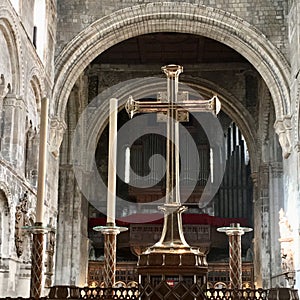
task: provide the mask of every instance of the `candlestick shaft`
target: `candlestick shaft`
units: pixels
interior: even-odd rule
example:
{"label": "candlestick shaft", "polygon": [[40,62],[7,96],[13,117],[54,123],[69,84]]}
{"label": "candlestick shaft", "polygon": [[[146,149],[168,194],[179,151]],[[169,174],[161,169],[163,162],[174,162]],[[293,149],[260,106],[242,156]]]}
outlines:
{"label": "candlestick shaft", "polygon": [[115,224],[115,214],[116,182],[116,172],[117,150],[117,124],[118,104],[118,100],[114,98],[110,100],[109,130],[109,146],[108,169],[108,181],[107,204],[107,224]]}
{"label": "candlestick shaft", "polygon": [[36,210],[36,223],[43,223],[44,206],[45,188],[46,171],[47,159],[47,144],[48,122],[48,98],[43,98],[41,102],[41,106],[40,127],[40,133],[39,154],[38,177],[37,199]]}
{"label": "candlestick shaft", "polygon": [[241,249],[241,235],[239,234],[231,234],[233,235],[229,235],[229,262],[230,278],[231,288],[234,289],[241,289],[242,287],[242,270]]}
{"label": "candlestick shaft", "polygon": [[115,286],[116,266],[116,238],[117,232],[113,232],[105,234],[104,235],[104,256],[105,260],[104,267],[104,279],[105,287],[110,288]]}
{"label": "candlestick shaft", "polygon": [[30,297],[34,298],[35,299],[39,299],[41,296],[42,287],[43,263],[43,252],[44,234],[43,232],[33,233],[32,255],[31,274],[30,293]]}

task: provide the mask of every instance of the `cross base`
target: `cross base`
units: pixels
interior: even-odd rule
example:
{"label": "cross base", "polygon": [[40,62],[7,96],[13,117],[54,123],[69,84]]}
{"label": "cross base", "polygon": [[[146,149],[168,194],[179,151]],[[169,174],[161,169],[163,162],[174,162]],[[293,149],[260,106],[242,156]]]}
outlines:
{"label": "cross base", "polygon": [[182,221],[181,215],[187,208],[178,203],[167,203],[160,207],[159,207],[164,213],[164,223],[161,237],[159,241],[144,252],[139,256],[138,267],[138,272],[140,279],[140,283],[152,282],[154,278],[168,281],[168,278],[176,278],[180,281],[190,280],[194,283],[200,283],[201,285],[205,285],[207,281],[207,277],[208,267],[205,254],[198,249],[190,247],[186,241],[183,234]]}

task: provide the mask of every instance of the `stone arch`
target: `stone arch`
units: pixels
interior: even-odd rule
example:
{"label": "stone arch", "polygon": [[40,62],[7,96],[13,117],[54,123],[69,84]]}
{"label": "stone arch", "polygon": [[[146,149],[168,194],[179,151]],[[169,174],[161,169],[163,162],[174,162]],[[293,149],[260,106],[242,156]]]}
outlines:
{"label": "stone arch", "polygon": [[22,54],[21,43],[15,18],[7,9],[5,6],[0,6],[0,30],[3,34],[7,43],[8,47],[9,54],[11,59],[12,79],[10,90],[9,92],[20,95],[24,89],[24,70],[22,62]]}
{"label": "stone arch", "polygon": [[[30,85],[28,85],[28,88],[31,88],[33,92],[33,95],[35,99],[35,103],[32,103],[33,108],[32,106],[33,112],[37,115],[34,117],[39,118],[39,115],[41,106],[42,92],[44,89],[44,87],[41,80],[39,79],[43,76],[35,71],[38,71],[34,68],[30,73],[29,79],[30,77]],[[37,119],[36,122],[37,124],[39,121],[39,119]],[[28,92],[30,91],[27,91],[27,95],[28,97]],[[31,103],[27,103],[28,106]]]}
{"label": "stone arch", "polygon": [[12,222],[11,201],[11,194],[6,184],[2,182],[0,182],[0,251],[1,255],[8,257],[9,255],[10,249],[11,231],[10,224],[14,222]]}
{"label": "stone arch", "polygon": [[[101,101],[104,99],[117,98],[119,101],[119,107],[124,107],[125,103],[130,95],[135,99],[143,98],[165,89],[165,80],[152,77],[148,78],[134,79],[119,83],[100,94],[98,98],[97,97],[98,108],[97,112],[91,116],[86,134],[87,138],[87,148],[92,151],[96,149],[96,144],[103,130],[107,124],[108,120],[109,101]],[[259,155],[260,149],[257,136],[255,129],[256,128],[254,119],[240,101],[236,97],[226,90],[219,87],[216,84],[206,80],[200,79],[185,79],[183,90],[188,86],[192,87],[190,92],[196,91],[206,99],[211,98],[213,94],[217,94],[222,104],[222,110],[237,124],[245,138],[251,159],[251,168],[254,173],[259,169]],[[243,110],[243,114],[239,113]]]}
{"label": "stone arch", "polygon": [[55,65],[56,69],[55,83],[53,94],[55,101],[52,113],[63,119],[68,96],[78,76],[93,59],[110,47],[122,41],[132,37],[148,33],[169,31],[202,35],[216,40],[227,45],[243,55],[256,69],[264,79],[272,95],[277,119],[282,120],[285,116],[290,114],[290,96],[288,84],[289,72],[290,67],[280,51],[260,32],[253,26],[236,16],[222,10],[201,5],[194,5],[186,3],[172,2],[158,2],[139,5],[129,8],[123,9],[102,18],[90,25],[70,41],[61,52],[57,58]]}
{"label": "stone arch", "polygon": [[2,181],[0,181],[0,190],[3,191],[8,202],[9,208],[11,208],[13,204],[12,194],[11,194],[10,190],[7,185],[7,184]]}

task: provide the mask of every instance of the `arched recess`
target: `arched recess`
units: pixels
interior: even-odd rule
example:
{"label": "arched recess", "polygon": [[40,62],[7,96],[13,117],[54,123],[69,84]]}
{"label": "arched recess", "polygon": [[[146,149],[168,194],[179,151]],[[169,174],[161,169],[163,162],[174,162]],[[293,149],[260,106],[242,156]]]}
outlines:
{"label": "arched recess", "polygon": [[12,219],[12,199],[11,194],[7,186],[4,182],[0,182],[0,252],[2,257],[4,257],[8,258],[10,253],[10,249],[11,233],[11,229],[12,229],[10,224],[13,224]]}
{"label": "arched recess", "polygon": [[[12,82],[10,82],[10,92],[18,95],[22,94],[24,86],[24,73],[22,61],[22,54],[20,38],[18,33],[18,29],[16,23],[16,17],[9,12],[5,6],[0,6],[0,30],[3,34],[6,40],[8,47],[11,62],[12,76]],[[9,82],[6,82],[7,85]]]}
{"label": "arched recess", "polygon": [[29,181],[32,185],[36,186],[37,182],[37,167],[38,159],[36,153],[38,153],[38,145],[39,141],[38,136],[38,127],[40,116],[40,112],[42,89],[40,81],[36,75],[33,75],[28,86],[26,101],[27,110],[25,130],[25,146],[24,144],[25,151],[24,156],[25,172],[25,176]]}
{"label": "arched recess", "polygon": [[271,93],[274,103],[277,120],[282,120],[286,116],[290,115],[290,96],[288,83],[290,67],[280,51],[261,33],[253,26],[233,14],[215,8],[179,2],[158,2],[139,5],[133,7],[120,10],[95,22],[82,31],[67,44],[57,58],[55,64],[56,72],[53,96],[55,103],[51,113],[63,120],[69,94],[77,78],[90,62],[108,48],[122,41],[132,37],[144,34],[158,32],[176,32],[202,35],[216,40],[232,48],[244,56],[256,69],[265,81]]}

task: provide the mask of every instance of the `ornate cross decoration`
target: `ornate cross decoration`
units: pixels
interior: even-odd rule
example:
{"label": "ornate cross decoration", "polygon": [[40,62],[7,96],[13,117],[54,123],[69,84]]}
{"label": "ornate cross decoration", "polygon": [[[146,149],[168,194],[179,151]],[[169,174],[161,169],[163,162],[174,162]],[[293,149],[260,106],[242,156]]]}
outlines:
{"label": "ornate cross decoration", "polygon": [[135,101],[131,96],[128,100],[125,107],[127,112],[131,118],[138,113],[158,113],[161,119],[165,119],[167,123],[166,162],[166,200],[164,206],[160,207],[164,214],[164,225],[161,238],[158,243],[151,247],[152,250],[164,249],[164,251],[178,248],[183,249],[190,249],[184,238],[182,227],[181,213],[186,210],[186,207],[182,206],[180,200],[179,167],[179,151],[176,145],[179,145],[179,122],[188,121],[189,112],[209,112],[217,115],[220,110],[221,106],[218,98],[215,94],[210,100],[188,100],[188,92],[179,93],[178,88],[178,81],[180,73],[183,71],[183,67],[178,65],[168,65],[161,68],[167,77],[167,93],[161,92],[158,101]]}

